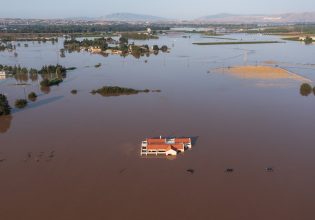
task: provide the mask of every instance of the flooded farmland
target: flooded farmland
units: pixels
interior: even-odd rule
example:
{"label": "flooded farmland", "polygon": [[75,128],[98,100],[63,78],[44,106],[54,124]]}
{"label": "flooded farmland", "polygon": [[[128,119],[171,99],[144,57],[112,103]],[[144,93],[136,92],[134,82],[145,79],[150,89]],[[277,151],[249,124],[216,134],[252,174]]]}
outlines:
{"label": "flooded farmland", "polygon": [[[192,45],[196,42],[220,41],[220,39],[209,39],[193,33],[189,38],[183,38],[181,33],[171,33],[156,40],[140,41],[135,43],[166,45],[170,48],[170,52],[136,58],[129,56],[110,55],[106,57],[86,52],[65,53],[64,59],[59,56],[59,50],[63,47],[61,38],[56,44],[35,42],[26,47],[17,47],[18,57],[9,52],[0,52],[0,65],[19,65],[29,68],[40,68],[44,65],[59,63],[64,66],[78,68],[68,72],[61,84],[42,91],[38,79],[22,79],[8,78],[0,80],[0,92],[6,95],[12,107],[12,115],[0,118],[0,219],[10,220],[23,219],[67,220],[72,219],[123,219],[216,219],[224,220],[247,219],[310,219],[315,213],[313,206],[315,202],[314,148],[315,138],[315,97],[313,93],[307,96],[300,95],[300,87],[304,80],[315,87],[315,47],[291,41],[278,44],[224,45]],[[161,136],[194,137],[193,149],[172,159],[140,157],[140,142],[148,137]],[[228,69],[238,66],[264,66],[283,69],[296,77],[270,77],[270,73],[259,72],[259,77],[247,77],[251,73],[233,74],[215,69]],[[105,97],[89,93],[103,86],[119,86],[137,89],[162,90],[157,93],[140,93],[136,95]],[[249,41],[258,40],[279,40],[278,37],[240,34],[231,34],[223,37]],[[13,107],[16,99],[24,98],[30,91],[38,94],[36,102],[30,102],[25,109],[17,109]],[[75,89],[77,94],[70,93]]]}

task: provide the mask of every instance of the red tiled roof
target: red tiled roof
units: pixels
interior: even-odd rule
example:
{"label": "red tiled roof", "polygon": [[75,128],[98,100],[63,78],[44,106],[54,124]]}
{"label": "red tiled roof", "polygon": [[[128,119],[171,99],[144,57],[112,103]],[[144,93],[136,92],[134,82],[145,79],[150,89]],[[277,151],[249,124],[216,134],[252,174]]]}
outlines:
{"label": "red tiled roof", "polygon": [[147,149],[150,150],[163,150],[167,151],[171,149],[171,145],[165,144],[148,144]]}
{"label": "red tiled roof", "polygon": [[150,138],[148,139],[147,140],[148,144],[165,144],[166,143],[166,139],[165,138],[161,139],[157,138]]}
{"label": "red tiled roof", "polygon": [[181,143],[186,144],[191,143],[191,139],[189,138],[176,138],[175,141],[176,145],[177,143]]}

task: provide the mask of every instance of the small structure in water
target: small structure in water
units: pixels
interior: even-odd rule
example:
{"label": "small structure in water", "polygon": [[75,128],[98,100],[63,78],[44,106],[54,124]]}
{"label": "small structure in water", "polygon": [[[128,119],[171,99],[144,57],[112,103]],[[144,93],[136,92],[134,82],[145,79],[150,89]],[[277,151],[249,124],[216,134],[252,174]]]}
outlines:
{"label": "small structure in water", "polygon": [[161,138],[149,138],[144,141],[142,141],[141,146],[141,156],[156,155],[175,156],[179,153],[183,152],[187,149],[191,149],[192,147],[191,138],[165,138],[159,137]]}
{"label": "small structure in water", "polygon": [[5,71],[0,71],[0,80],[5,79],[8,77],[8,73]]}

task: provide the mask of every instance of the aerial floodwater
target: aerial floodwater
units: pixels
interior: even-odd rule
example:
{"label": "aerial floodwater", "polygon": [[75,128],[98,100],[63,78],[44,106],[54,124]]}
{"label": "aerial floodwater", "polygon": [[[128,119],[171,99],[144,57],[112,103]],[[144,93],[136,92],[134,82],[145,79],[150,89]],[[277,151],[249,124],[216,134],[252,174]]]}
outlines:
{"label": "aerial floodwater", "polygon": [[[189,219],[252,220],[281,219],[290,220],[314,218],[315,190],[315,134],[315,94],[301,95],[300,86],[305,82],[315,87],[315,46],[293,41],[284,41],[275,36],[264,36],[253,34],[233,34],[215,38],[207,38],[197,33],[188,35],[177,31],[162,35],[158,39],[136,40],[136,44],[167,45],[170,51],[140,57],[113,55],[104,56],[83,51],[60,54],[64,39],[60,37],[57,43],[28,42],[28,47],[23,46],[24,42],[16,50],[17,55],[7,51],[0,52],[0,64],[40,69],[44,65],[61,65],[65,67],[76,67],[64,74],[62,84],[41,89],[40,76],[31,78],[3,77],[0,81],[0,93],[5,94],[12,108],[11,116],[0,116],[0,220],[30,219],[34,220],[141,219]],[[191,137],[193,148],[175,156],[141,156],[141,141],[161,137]],[[112,87],[116,86],[136,89],[132,94],[107,96],[97,93],[103,86]],[[31,91],[37,94],[36,100],[22,109],[14,107],[16,99],[24,99]],[[266,42],[257,44],[208,44],[214,42],[234,41],[251,42],[255,41]]]}

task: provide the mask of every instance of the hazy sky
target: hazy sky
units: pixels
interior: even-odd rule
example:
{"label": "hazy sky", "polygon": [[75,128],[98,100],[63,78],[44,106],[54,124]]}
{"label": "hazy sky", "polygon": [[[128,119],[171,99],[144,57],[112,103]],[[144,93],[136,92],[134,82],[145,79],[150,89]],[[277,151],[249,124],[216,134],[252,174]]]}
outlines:
{"label": "hazy sky", "polygon": [[315,11],[315,0],[215,0],[128,0],[48,0],[0,0],[0,17],[42,18],[88,17],[97,17],[112,13],[121,12],[125,12],[147,14],[171,18],[178,18],[185,19],[196,18],[208,15],[220,13],[251,14],[263,13],[268,14],[290,12],[298,12]]}

